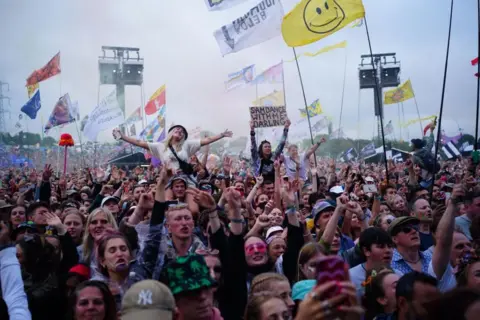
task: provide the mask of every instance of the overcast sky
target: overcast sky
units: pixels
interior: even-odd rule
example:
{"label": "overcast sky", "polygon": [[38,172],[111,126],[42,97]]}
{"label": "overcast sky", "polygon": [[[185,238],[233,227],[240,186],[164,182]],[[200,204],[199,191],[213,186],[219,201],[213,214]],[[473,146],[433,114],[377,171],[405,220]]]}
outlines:
{"label": "overcast sky", "polygon": [[[147,99],[162,83],[167,85],[167,124],[174,122],[193,128],[197,126],[217,133],[229,127],[238,136],[247,134],[249,117],[248,107],[255,98],[255,87],[240,88],[228,93],[223,90],[227,74],[254,63],[258,72],[283,60],[293,59],[292,49],[286,46],[281,36],[251,48],[223,57],[212,34],[216,29],[237,18],[260,1],[250,0],[233,8],[218,12],[209,12],[203,0],[174,1],[158,0],[86,0],[82,1],[26,0],[1,0],[0,8],[0,81],[10,83],[10,92],[3,93],[11,97],[11,119],[6,115],[8,130],[12,131],[21,107],[27,100],[25,80],[33,70],[41,67],[60,50],[62,74],[40,84],[42,107],[40,113],[46,121],[60,95],[68,92],[73,100],[78,100],[82,118],[95,107],[99,90],[98,59],[103,45],[138,47],[145,60],[144,89]],[[374,53],[395,52],[402,66],[401,80],[411,79],[422,117],[437,114],[440,104],[447,36],[450,0],[364,0]],[[326,113],[332,117],[336,129],[339,120],[345,60],[347,56],[347,75],[342,126],[349,137],[357,138],[357,125],[360,121],[360,137],[371,138],[375,127],[373,112],[373,92],[367,91],[359,92],[358,69],[361,54],[368,54],[368,43],[364,27],[352,28],[348,27],[320,41],[297,49],[298,53],[315,50],[347,39],[348,47],[314,57],[299,59],[308,103],[319,98]],[[475,68],[470,65],[470,60],[477,56],[477,9],[475,0],[463,0],[455,2],[451,47],[444,110],[444,127],[448,135],[456,135],[458,126],[473,134],[475,123],[476,83]],[[285,63],[285,81],[288,113],[292,121],[299,118],[298,109],[304,106],[298,75],[295,63]],[[126,91],[127,115],[140,105],[140,88],[130,86]],[[385,107],[385,122],[398,123],[397,105]],[[413,99],[404,103],[406,120],[417,118]],[[28,131],[40,133],[40,116],[35,120],[28,120]],[[266,94],[280,86],[260,85],[258,91],[259,95]],[[285,13],[293,8],[298,0],[283,0]],[[421,132],[418,125],[411,125],[410,139]],[[114,87],[104,86],[100,89],[100,97],[107,95]],[[70,125],[61,130],[76,134],[75,125]],[[110,140],[110,132],[105,132],[98,137]],[[357,111],[359,104],[361,113],[359,122]],[[50,135],[57,137],[56,129]],[[403,131],[403,140],[408,138]]]}

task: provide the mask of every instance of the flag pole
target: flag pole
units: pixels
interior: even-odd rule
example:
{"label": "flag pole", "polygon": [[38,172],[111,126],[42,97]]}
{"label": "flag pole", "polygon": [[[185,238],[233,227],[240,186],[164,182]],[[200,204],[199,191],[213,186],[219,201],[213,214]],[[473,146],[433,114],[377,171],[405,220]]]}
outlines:
{"label": "flag pole", "polygon": [[400,105],[401,104],[397,103],[398,116],[399,122],[399,128],[400,138],[401,142],[403,140],[402,131],[402,126],[400,122],[401,118],[400,113]]}
{"label": "flag pole", "polygon": [[419,109],[416,98],[415,94],[413,91],[413,96],[415,105],[416,107],[417,115],[419,119],[421,132],[421,136],[423,137],[423,126],[419,111]]}
{"label": "flag pole", "polygon": [[285,86],[284,75],[284,71],[283,58],[281,62],[282,64],[282,83],[283,93],[285,108],[286,106],[286,95]]}
{"label": "flag pole", "polygon": [[[477,81],[477,90],[476,111],[476,116],[475,135],[474,150],[477,151],[478,149],[478,138],[479,120],[480,98],[480,62],[478,63],[477,64],[477,74],[478,72]],[[478,57],[480,57],[480,0],[477,0],[478,20]]]}
{"label": "flag pole", "polygon": [[[302,91],[305,107],[309,128],[311,140],[312,145],[314,145],[314,142],[312,130],[311,126],[310,115],[308,110],[308,106],[305,93],[304,88],[303,82],[296,52],[295,47],[292,47],[296,64]],[[314,157],[315,166],[317,166],[317,161],[315,153],[314,154],[313,153]]]}
{"label": "flag pole", "polygon": [[347,66],[347,50],[345,47],[345,56],[344,73],[343,84],[342,93],[341,104],[340,113],[339,124],[338,128],[340,129],[341,127],[343,111],[344,101],[345,86],[346,82]]}
{"label": "flag pole", "polygon": [[310,115],[308,110],[308,106],[305,93],[304,88],[303,82],[297,56],[296,52],[295,47],[292,47],[296,64],[302,91],[305,107],[306,114],[307,116],[310,134],[312,146],[314,143],[313,135],[311,127]]}
{"label": "flag pole", "polygon": [[[435,143],[434,165],[433,168],[437,167],[437,160],[438,152],[440,145],[442,126],[441,128],[443,113],[444,101],[446,85],[446,81],[448,68],[449,53],[451,36],[452,25],[453,11],[453,5],[455,1],[451,0],[450,10],[449,25],[448,31],[446,53],[445,60],[444,73],[441,98],[440,109],[438,118],[437,131],[437,139]],[[430,188],[430,199],[432,199],[433,189],[433,182]],[[434,175],[432,179],[435,179]]]}
{"label": "flag pole", "polygon": [[82,158],[82,166],[85,167],[85,162],[83,150],[83,146],[81,134],[78,127],[78,122],[76,119],[75,123],[77,134],[80,142],[80,146]]}
{"label": "flag pole", "polygon": [[144,111],[145,106],[145,102],[144,87],[143,83],[142,82],[141,89],[141,109],[142,127],[142,132],[145,128],[146,118],[145,109]]}
{"label": "flag pole", "polygon": [[[374,63],[373,54],[369,32],[366,15],[364,20],[366,32],[369,48],[371,60],[372,67],[374,71],[375,75],[374,80],[375,78],[375,96],[380,107],[382,103],[378,86],[379,88],[379,81],[377,74],[377,70]],[[384,162],[385,166],[386,177],[387,185],[389,181],[389,174],[386,153],[385,139],[383,121],[383,112],[379,115],[381,131]]]}
{"label": "flag pole", "polygon": [[[60,147],[57,143],[57,176],[59,176],[60,168],[59,170],[60,160]],[[57,133],[60,138],[60,131],[58,126],[56,127],[57,129]]]}

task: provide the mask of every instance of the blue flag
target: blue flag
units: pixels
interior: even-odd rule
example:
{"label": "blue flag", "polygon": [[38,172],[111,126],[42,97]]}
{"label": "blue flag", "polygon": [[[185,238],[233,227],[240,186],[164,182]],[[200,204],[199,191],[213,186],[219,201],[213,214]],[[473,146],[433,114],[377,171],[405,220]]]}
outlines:
{"label": "blue flag", "polygon": [[33,96],[21,109],[22,113],[23,112],[32,119],[36,119],[37,113],[41,107],[40,92],[38,89],[35,94]]}

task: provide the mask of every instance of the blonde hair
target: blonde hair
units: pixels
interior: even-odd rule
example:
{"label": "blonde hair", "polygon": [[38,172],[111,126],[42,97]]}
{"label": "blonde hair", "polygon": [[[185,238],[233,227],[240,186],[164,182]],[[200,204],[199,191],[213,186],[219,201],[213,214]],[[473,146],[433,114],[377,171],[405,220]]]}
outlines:
{"label": "blonde hair", "polygon": [[[184,203],[180,203],[176,204],[170,205],[166,211],[165,216],[166,220],[170,219],[169,218],[169,214],[176,211],[184,210],[187,209],[190,213],[190,210],[188,209],[188,205]],[[193,218],[193,213],[192,216]]]}
{"label": "blonde hair", "polygon": [[173,131],[175,130],[171,130],[168,134],[166,139],[164,143],[165,147],[164,151],[166,151],[169,149],[169,145],[172,145],[172,148],[176,149],[174,150],[176,151],[180,151],[182,148],[183,144],[185,141],[185,135],[180,142],[175,145],[171,144],[173,137]]}
{"label": "blonde hair", "polygon": [[271,291],[271,287],[272,283],[275,283],[279,281],[287,281],[288,283],[288,279],[283,275],[278,273],[270,272],[266,272],[268,273],[264,273],[260,274],[253,278],[250,288],[250,295],[254,295],[259,293],[262,292],[267,292]]}
{"label": "blonde hair", "polygon": [[88,217],[85,226],[82,244],[82,258],[83,262],[90,264],[92,252],[93,254],[94,242],[93,238],[90,234],[88,229],[90,224],[94,217],[100,213],[104,213],[106,217],[107,222],[112,225],[113,229],[118,229],[117,223],[112,213],[108,209],[100,208],[96,208]]}

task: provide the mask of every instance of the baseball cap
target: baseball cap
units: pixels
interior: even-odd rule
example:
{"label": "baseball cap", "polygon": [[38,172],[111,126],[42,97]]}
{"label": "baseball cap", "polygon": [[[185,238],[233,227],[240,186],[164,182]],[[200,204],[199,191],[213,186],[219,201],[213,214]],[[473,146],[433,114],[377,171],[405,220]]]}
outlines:
{"label": "baseball cap", "polygon": [[411,216],[403,216],[405,217],[400,217],[394,220],[390,225],[388,229],[390,236],[392,236],[396,235],[397,231],[402,226],[415,224],[419,224],[420,220],[418,218]]}
{"label": "baseball cap", "polygon": [[314,217],[314,221],[316,220],[320,213],[330,208],[335,208],[333,205],[326,201],[320,201],[315,204],[312,210],[312,216]]}
{"label": "baseball cap", "polygon": [[124,296],[122,301],[121,318],[123,320],[147,320],[154,319],[171,320],[175,309],[175,300],[169,288],[160,282],[153,280],[144,280],[134,284],[133,286],[128,289]]}
{"label": "baseball cap", "polygon": [[139,181],[138,184],[139,185],[146,184],[149,182],[147,180],[143,179]]}
{"label": "baseball cap", "polygon": [[70,196],[75,194],[79,192],[78,191],[74,189],[69,189],[71,190],[67,190],[66,193],[67,196]]}
{"label": "baseball cap", "polygon": [[337,194],[343,193],[344,192],[344,188],[341,186],[336,186],[332,187],[329,191],[329,192]]}
{"label": "baseball cap", "polygon": [[374,178],[370,176],[367,176],[365,179],[366,182],[374,182]]}
{"label": "baseball cap", "polygon": [[112,196],[108,196],[104,198],[101,203],[101,207],[103,207],[107,201],[113,200],[116,201],[117,205],[119,203],[119,199],[116,197]]}
{"label": "baseball cap", "polygon": [[269,228],[266,233],[266,239],[267,239],[274,233],[279,232],[283,232],[283,228],[279,226],[273,226]]}

